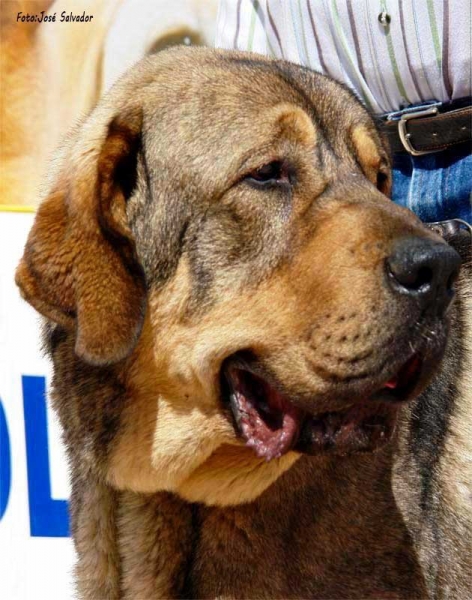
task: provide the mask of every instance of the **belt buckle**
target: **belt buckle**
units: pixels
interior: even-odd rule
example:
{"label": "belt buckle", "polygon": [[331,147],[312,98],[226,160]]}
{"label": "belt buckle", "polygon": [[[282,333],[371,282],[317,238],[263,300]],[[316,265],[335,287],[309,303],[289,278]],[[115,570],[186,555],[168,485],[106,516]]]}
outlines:
{"label": "belt buckle", "polygon": [[437,150],[430,150],[424,151],[416,150],[411,143],[410,139],[411,135],[407,129],[407,121],[417,118],[422,118],[438,114],[438,107],[433,107],[431,108],[421,109],[417,111],[403,114],[398,122],[398,134],[405,150],[414,156],[418,156],[437,152]]}
{"label": "belt buckle", "polygon": [[425,226],[435,232],[444,237],[445,232],[451,235],[456,234],[460,231],[465,229],[471,238],[472,236],[472,225],[464,220],[460,219],[451,219],[442,221],[425,223]]}

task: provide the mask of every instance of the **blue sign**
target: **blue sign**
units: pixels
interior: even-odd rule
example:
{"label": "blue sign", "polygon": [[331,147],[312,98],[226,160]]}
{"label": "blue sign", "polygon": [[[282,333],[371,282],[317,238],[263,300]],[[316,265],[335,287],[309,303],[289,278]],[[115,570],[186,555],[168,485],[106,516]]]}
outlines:
{"label": "blue sign", "polygon": [[11,455],[8,430],[6,417],[1,399],[0,400],[0,521],[7,509],[11,486]]}
{"label": "blue sign", "polygon": [[[30,530],[31,537],[69,537],[69,531],[68,504],[67,500],[59,500],[51,498],[51,479],[49,459],[47,412],[46,403],[46,386],[44,377],[23,375],[22,382],[27,469]],[[0,520],[7,510],[12,478],[12,469],[9,432],[5,413],[0,401]]]}

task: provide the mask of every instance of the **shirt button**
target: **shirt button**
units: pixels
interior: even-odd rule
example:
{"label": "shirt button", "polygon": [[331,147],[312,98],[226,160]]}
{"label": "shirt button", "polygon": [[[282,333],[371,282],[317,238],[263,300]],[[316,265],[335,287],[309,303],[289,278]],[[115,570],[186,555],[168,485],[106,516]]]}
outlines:
{"label": "shirt button", "polygon": [[381,25],[385,28],[387,28],[391,21],[391,17],[386,11],[382,11],[378,16],[378,20]]}

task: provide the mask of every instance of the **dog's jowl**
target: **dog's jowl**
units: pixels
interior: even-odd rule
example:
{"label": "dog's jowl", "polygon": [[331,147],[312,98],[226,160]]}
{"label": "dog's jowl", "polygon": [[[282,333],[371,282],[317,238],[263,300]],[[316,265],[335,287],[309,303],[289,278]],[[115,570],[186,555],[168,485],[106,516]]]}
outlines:
{"label": "dog's jowl", "polygon": [[[78,555],[75,578],[81,599],[224,598],[468,598],[470,593],[472,516],[470,427],[472,410],[467,343],[470,300],[459,253],[438,234],[388,199],[391,181],[389,153],[371,118],[349,91],[327,78],[292,64],[246,54],[180,48],[144,60],[116,84],[64,146],[50,190],[39,209],[16,276],[23,295],[45,318],[44,340],[55,367],[51,401],[62,423],[72,474],[72,529]],[[470,249],[469,240],[458,245],[464,257]]]}

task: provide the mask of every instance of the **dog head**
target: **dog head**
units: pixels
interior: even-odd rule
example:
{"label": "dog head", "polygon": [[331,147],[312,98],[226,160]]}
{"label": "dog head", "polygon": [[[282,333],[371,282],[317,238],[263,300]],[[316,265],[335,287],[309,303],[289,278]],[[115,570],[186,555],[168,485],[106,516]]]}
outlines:
{"label": "dog head", "polygon": [[[24,297],[63,332],[70,359],[98,375],[111,367],[123,390],[113,404],[117,423],[102,470],[113,486],[145,492],[171,490],[192,501],[222,504],[245,502],[258,496],[302,455],[346,454],[376,450],[392,437],[399,407],[423,389],[444,349],[448,325],[447,312],[460,259],[437,235],[426,230],[413,214],[388,200],[391,178],[388,153],[368,113],[346,89],[327,78],[297,66],[245,54],[198,49],[174,49],[143,61],[118,83],[65,145],[49,194],[40,207],[16,276]],[[69,419],[70,399],[56,401],[64,427],[77,429],[72,453],[93,464],[96,445],[87,444],[87,429],[81,422],[81,411],[92,412],[99,423],[101,403],[80,408],[84,387],[77,391],[76,421]],[[56,373],[69,369],[54,357]],[[105,385],[105,377],[96,376],[94,386]]]}

